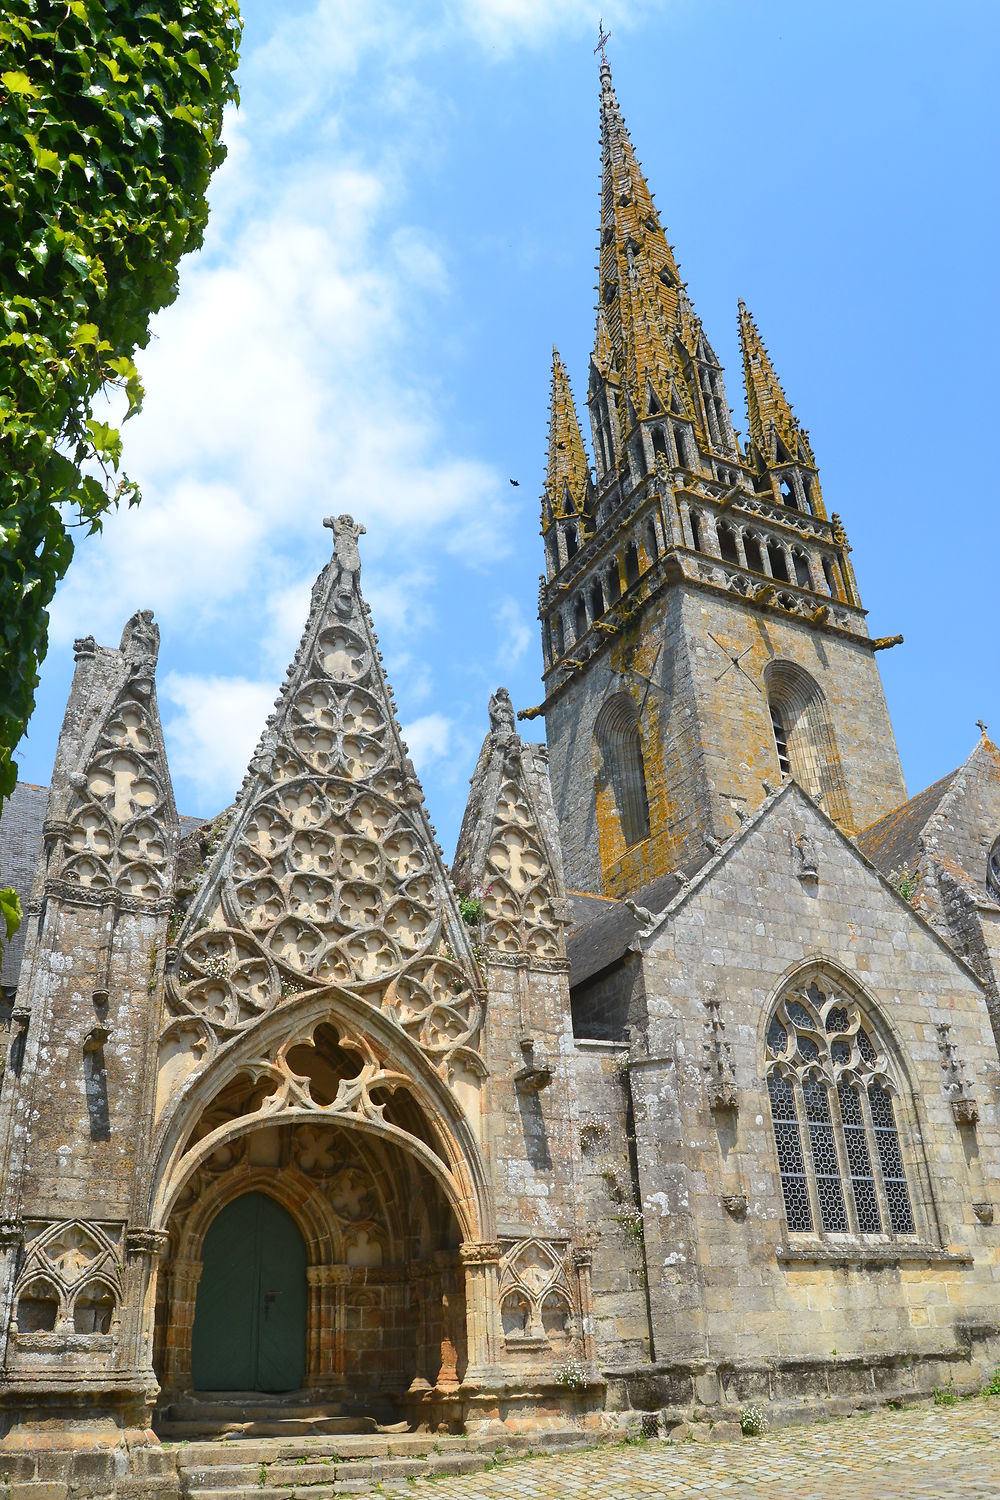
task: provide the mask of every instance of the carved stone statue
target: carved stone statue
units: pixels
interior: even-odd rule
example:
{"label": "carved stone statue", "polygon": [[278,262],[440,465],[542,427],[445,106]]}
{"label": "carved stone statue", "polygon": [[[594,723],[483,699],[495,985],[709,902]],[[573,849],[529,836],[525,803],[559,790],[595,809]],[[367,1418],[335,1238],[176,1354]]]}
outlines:
{"label": "carved stone statue", "polygon": [[139,610],[134,613],[125,626],[120,645],[120,651],[131,661],[143,661],[154,667],[158,655],[159,641],[159,629],[155,623],[152,610]]}
{"label": "carved stone statue", "polygon": [[819,855],[818,847],[813,837],[807,832],[802,832],[795,840],[798,862],[797,874],[800,879],[806,881],[816,881],[819,877],[818,865]]}
{"label": "carved stone statue", "polygon": [[333,596],[334,607],[341,618],[345,618],[351,613],[354,584],[360,573],[361,564],[357,541],[359,535],[365,534],[365,527],[356,522],[348,513],[335,517],[329,517],[324,520],[324,525],[332,530],[334,537],[334,559],[339,568],[339,576]]}
{"label": "carved stone statue", "polygon": [[488,707],[491,733],[503,739],[517,735],[514,711],[508,690],[501,685],[496,691],[489,701]]}

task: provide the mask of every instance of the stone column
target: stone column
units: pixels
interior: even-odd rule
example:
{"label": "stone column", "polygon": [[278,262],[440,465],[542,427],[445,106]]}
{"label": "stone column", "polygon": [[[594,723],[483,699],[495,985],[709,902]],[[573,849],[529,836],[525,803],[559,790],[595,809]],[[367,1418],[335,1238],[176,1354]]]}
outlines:
{"label": "stone column", "polygon": [[123,1307],[120,1311],[120,1345],[124,1362],[152,1376],[152,1362],[158,1263],[168,1246],[169,1238],[165,1232],[146,1227],[128,1229],[125,1236],[125,1263]]}
{"label": "stone column", "polygon": [[466,1377],[498,1362],[500,1348],[499,1319],[498,1276],[500,1253],[499,1244],[467,1242],[461,1246],[460,1255],[465,1268],[466,1286],[466,1315],[469,1368]]}
{"label": "stone column", "polygon": [[574,1264],[577,1274],[579,1303],[581,1318],[581,1333],[584,1359],[588,1362],[594,1362],[596,1358],[596,1348],[594,1336],[594,1323],[591,1273],[592,1257],[590,1250],[577,1250],[574,1254]]}
{"label": "stone column", "polygon": [[333,1386],[343,1387],[345,1379],[346,1331],[346,1289],[351,1277],[350,1269],[343,1265],[314,1265],[307,1268],[307,1281],[309,1290],[307,1384],[313,1388]]}
{"label": "stone column", "polygon": [[200,1260],[178,1259],[169,1268],[168,1324],[165,1341],[163,1383],[165,1389],[172,1392],[182,1392],[192,1387],[191,1347],[197,1292],[203,1265]]}
{"label": "stone column", "polygon": [[0,1286],[0,1362],[5,1362],[10,1325],[13,1312],[13,1296],[23,1235],[20,1220],[15,1218],[5,1218],[0,1221],[0,1254],[2,1258],[2,1282]]}

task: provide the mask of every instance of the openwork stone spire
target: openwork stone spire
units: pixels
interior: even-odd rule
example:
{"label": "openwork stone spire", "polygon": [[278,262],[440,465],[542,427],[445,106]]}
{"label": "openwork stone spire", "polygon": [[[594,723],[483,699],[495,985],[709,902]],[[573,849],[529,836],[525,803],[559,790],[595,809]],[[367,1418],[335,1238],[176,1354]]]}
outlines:
{"label": "openwork stone spire", "polygon": [[583,515],[590,509],[591,483],[588,463],[579,422],[566,368],[557,350],[553,347],[547,475],[542,504],[542,530],[543,536],[555,521]]}
{"label": "openwork stone spire", "polygon": [[334,534],[334,556],[317,581],[305,633],[228,824],[179,933],[179,952],[168,988],[168,1005],[175,1017],[198,1018],[210,1046],[246,1028],[289,997],[333,985],[363,996],[439,1059],[476,1040],[479,1021],[476,971],[469,940],[429,824],[418,783],[400,735],[367,607],[360,593],[359,527],[346,515],[327,522]]}
{"label": "openwork stone spire", "polygon": [[781,385],[753,317],[740,298],[739,305],[739,330],[743,359],[747,409],[749,460],[760,477],[775,475],[788,466],[799,470],[806,485],[812,510],[815,515],[825,518],[816,465],[807,433],[796,417]]}
{"label": "openwork stone spire", "polygon": [[563,883],[560,853],[543,746],[526,744],[518,737],[508,691],[500,687],[490,702],[490,731],[484,742],[476,768],[456,852],[454,875],[460,889],[481,891],[482,929],[487,953],[493,961],[548,965],[565,959],[564,927],[570,914]]}

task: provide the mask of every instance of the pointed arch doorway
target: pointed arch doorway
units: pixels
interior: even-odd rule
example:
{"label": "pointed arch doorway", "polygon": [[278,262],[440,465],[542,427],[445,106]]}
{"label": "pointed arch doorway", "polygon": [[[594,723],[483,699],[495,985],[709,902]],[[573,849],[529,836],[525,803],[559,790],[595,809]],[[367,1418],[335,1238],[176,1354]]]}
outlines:
{"label": "pointed arch doorway", "polygon": [[191,1350],[193,1387],[199,1391],[247,1391],[278,1392],[300,1389],[306,1370],[307,1256],[305,1242],[291,1215],[266,1193],[250,1191],[232,1200],[219,1211],[206,1232],[202,1253],[203,1267],[198,1287]]}

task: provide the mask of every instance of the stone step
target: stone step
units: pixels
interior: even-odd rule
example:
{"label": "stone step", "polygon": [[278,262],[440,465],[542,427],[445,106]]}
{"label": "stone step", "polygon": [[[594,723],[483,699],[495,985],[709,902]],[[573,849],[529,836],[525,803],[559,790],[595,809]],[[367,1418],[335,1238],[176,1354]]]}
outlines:
{"label": "stone step", "polygon": [[176,1442],[217,1438],[230,1433],[233,1439],[247,1438],[254,1439],[367,1434],[379,1432],[379,1425],[373,1417],[356,1416],[272,1417],[244,1421],[226,1420],[187,1420],[158,1422],[156,1431],[162,1440]]}

